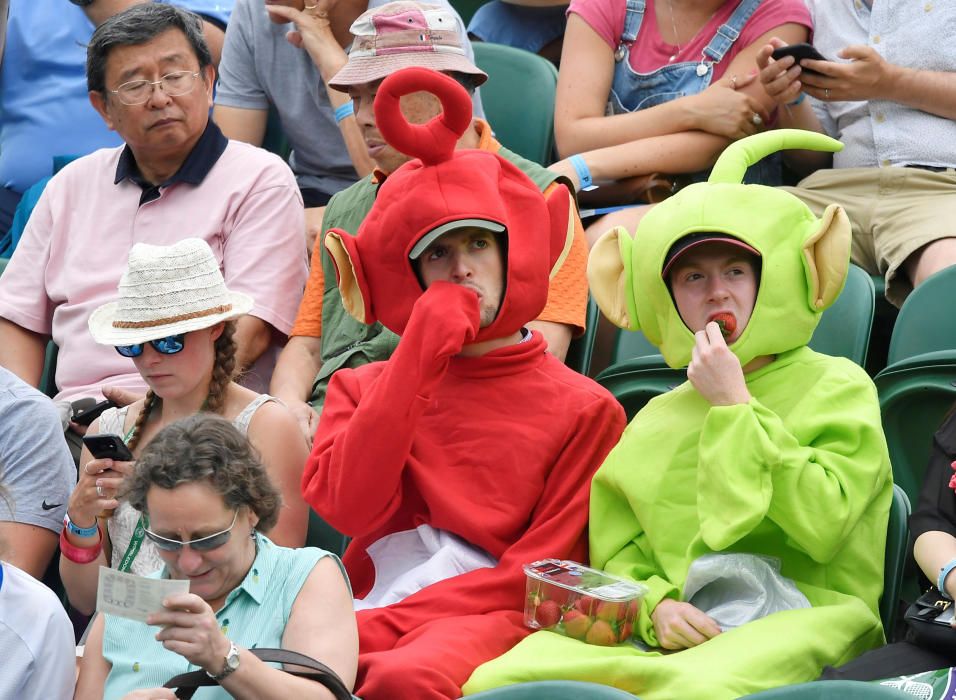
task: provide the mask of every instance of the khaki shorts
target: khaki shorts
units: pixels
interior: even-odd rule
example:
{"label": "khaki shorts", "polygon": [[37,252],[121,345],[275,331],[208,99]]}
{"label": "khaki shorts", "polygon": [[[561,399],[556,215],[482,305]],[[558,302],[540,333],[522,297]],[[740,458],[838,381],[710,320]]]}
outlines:
{"label": "khaki shorts", "polygon": [[887,299],[896,306],[900,305],[912,289],[911,281],[900,267],[912,253],[931,242],[944,238],[956,237],[956,170],[934,172],[916,168],[888,167],[884,168],[853,168],[820,170],[801,181],[797,187],[782,188],[799,197],[819,216],[828,204],[834,203],[843,207],[851,221],[853,233],[852,260],[871,274],[885,275]]}

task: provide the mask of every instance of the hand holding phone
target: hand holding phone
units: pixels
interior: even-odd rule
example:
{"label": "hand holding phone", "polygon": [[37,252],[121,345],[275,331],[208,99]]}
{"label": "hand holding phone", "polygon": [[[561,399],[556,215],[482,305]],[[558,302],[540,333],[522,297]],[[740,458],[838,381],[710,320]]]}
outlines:
{"label": "hand holding phone", "polygon": [[95,459],[111,459],[115,461],[133,461],[134,457],[120,435],[108,434],[87,435],[82,438],[84,444]]}
{"label": "hand holding phone", "polygon": [[801,66],[804,72],[816,75],[823,75],[817,71],[811,69],[804,66],[800,63],[803,59],[809,59],[823,61],[828,61],[816,48],[807,43],[800,43],[783,46],[776,49],[772,52],[771,57],[776,61],[788,56],[794,57],[796,64]]}
{"label": "hand holding phone", "polygon": [[[75,522],[86,523],[95,518],[109,518],[118,504],[117,498],[125,489],[125,483],[132,470],[133,455],[120,436],[112,434],[99,434],[82,437],[85,446],[94,458],[85,462],[79,471],[77,484],[70,496],[68,507],[68,513]],[[102,461],[110,459],[109,463]]]}

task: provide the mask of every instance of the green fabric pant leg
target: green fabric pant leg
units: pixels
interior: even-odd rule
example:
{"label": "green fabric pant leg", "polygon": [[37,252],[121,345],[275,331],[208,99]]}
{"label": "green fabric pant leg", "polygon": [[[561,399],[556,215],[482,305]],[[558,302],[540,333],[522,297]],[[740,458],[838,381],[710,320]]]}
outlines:
{"label": "green fabric pant leg", "polygon": [[817,589],[807,596],[818,602],[819,607],[781,612],[724,633],[697,647],[674,653],[644,652],[629,644],[607,647],[594,646],[551,632],[538,632],[525,639],[504,655],[479,667],[463,687],[465,695],[514,683],[551,679],[579,680],[611,685],[635,694],[643,700],[666,700],[695,697],[717,700],[730,699],[776,686],[809,681],[818,677],[824,665],[842,663],[881,643],[883,638],[879,621],[861,600]]}

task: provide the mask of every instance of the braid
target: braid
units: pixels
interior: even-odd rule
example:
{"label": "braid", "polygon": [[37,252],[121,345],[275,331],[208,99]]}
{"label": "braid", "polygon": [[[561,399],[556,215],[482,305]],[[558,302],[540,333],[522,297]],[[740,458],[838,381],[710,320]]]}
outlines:
{"label": "braid", "polygon": [[234,320],[226,322],[222,333],[214,344],[216,352],[211,380],[205,404],[205,410],[211,413],[220,414],[223,408],[227,388],[235,375],[237,345],[234,338],[238,323]]}
{"label": "braid", "polygon": [[133,452],[138,444],[144,427],[153,408],[161,399],[156,396],[152,389],[148,390],[145,398],[143,407],[132,429],[132,434],[128,443],[129,449]]}

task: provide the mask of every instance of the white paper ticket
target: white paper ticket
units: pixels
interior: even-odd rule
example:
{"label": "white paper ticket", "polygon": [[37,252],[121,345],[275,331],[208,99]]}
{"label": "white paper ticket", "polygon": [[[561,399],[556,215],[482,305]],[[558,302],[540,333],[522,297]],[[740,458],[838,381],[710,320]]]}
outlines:
{"label": "white paper ticket", "polygon": [[106,567],[100,567],[99,572],[96,607],[97,611],[145,622],[148,615],[162,610],[162,601],[171,594],[189,592],[189,582],[185,580],[155,579],[122,572]]}

